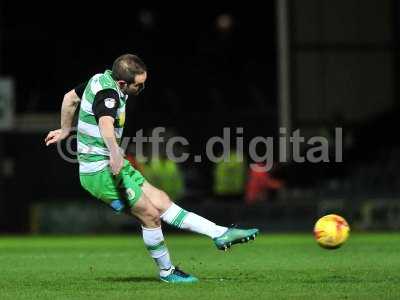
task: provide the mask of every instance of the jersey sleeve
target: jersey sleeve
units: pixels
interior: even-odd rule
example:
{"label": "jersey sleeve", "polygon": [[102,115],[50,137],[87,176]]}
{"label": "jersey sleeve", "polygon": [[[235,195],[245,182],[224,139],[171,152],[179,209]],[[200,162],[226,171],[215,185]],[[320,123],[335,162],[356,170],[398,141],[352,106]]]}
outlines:
{"label": "jersey sleeve", "polygon": [[82,99],[84,91],[88,83],[89,82],[84,82],[80,84],[74,88],[75,93],[79,96],[78,97]]}
{"label": "jersey sleeve", "polygon": [[99,118],[103,116],[109,116],[114,118],[115,119],[117,115],[117,111],[119,106],[119,96],[117,92],[115,90],[111,89],[105,89],[100,91],[95,95],[95,97],[93,103],[92,110],[97,121],[98,123]]}

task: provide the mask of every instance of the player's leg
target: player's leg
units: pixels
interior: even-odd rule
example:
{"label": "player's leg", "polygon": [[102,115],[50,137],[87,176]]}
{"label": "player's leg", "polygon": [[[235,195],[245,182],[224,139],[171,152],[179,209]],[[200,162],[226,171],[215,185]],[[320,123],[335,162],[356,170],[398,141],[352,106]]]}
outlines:
{"label": "player's leg", "polygon": [[160,274],[164,271],[169,270],[172,266],[172,261],[171,263],[169,252],[165,244],[163,234],[161,228],[161,224],[157,209],[155,208],[144,194],[142,194],[139,199],[136,203],[134,207],[130,210],[132,214],[139,220],[142,225],[142,235],[144,243],[149,252],[150,256],[153,258],[160,269]]}
{"label": "player's leg", "polygon": [[[169,252],[165,244],[161,226],[160,216],[158,211],[142,191],[140,185],[130,177],[132,174],[126,170],[126,179],[121,187],[121,178],[117,179],[113,176],[109,170],[106,169],[95,174],[87,175],[81,175],[80,179],[83,187],[95,197],[102,200],[109,205],[118,213],[128,210],[139,220],[142,225],[142,234],[145,245],[151,256],[155,261],[160,270],[160,279],[169,282],[197,282],[195,277],[188,275],[177,269],[173,265],[170,258]],[[127,194],[129,199],[121,199],[122,194]],[[125,164],[124,168],[129,169],[129,165]]]}
{"label": "player's leg", "polygon": [[197,282],[198,280],[193,276],[189,275],[174,267],[171,261],[169,252],[166,246],[161,226],[160,216],[158,211],[144,193],[142,193],[139,199],[135,203],[135,204],[131,209],[131,213],[142,223],[142,234],[144,243],[150,255],[155,261],[160,270],[160,280],[167,282]]}
{"label": "player's leg", "polygon": [[220,226],[209,220],[192,212],[189,212],[175,204],[166,193],[156,188],[147,182],[144,182],[142,186],[142,190],[158,210],[160,214],[161,219],[168,224],[180,229],[188,230],[194,232],[206,235],[213,239],[218,249],[225,250],[234,244],[239,243],[246,242],[251,239],[255,239],[255,236],[259,233],[258,229],[249,229],[247,230],[235,228],[229,228]]}
{"label": "player's leg", "polygon": [[156,188],[146,181],[142,187],[144,193],[158,210],[161,218],[166,223],[175,227],[206,235],[212,238],[219,237],[227,231],[228,227],[219,226],[212,222],[192,212],[188,212],[174,203],[164,191]]}

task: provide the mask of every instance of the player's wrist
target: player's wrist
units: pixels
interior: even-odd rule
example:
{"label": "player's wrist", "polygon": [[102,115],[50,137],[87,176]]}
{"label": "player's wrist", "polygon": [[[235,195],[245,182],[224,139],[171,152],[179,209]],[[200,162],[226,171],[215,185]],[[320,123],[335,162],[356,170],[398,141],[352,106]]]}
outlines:
{"label": "player's wrist", "polygon": [[115,157],[119,157],[120,155],[122,158],[122,152],[119,146],[117,144],[110,147],[110,152],[111,156]]}
{"label": "player's wrist", "polygon": [[71,133],[72,129],[71,127],[63,127],[62,126],[61,131],[62,134],[67,136]]}

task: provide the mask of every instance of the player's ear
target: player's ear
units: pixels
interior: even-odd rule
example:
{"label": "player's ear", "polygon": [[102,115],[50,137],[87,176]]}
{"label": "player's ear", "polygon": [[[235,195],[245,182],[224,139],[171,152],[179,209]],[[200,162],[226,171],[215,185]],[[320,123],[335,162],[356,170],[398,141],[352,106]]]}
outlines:
{"label": "player's ear", "polygon": [[120,88],[123,88],[127,86],[127,83],[126,82],[122,80],[118,80],[117,82]]}

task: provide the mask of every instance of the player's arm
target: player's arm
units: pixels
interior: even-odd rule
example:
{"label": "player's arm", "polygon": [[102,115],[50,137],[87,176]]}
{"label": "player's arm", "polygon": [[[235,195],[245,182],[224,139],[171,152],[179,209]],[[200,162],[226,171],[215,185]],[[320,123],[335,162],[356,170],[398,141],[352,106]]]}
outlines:
{"label": "player's arm", "polygon": [[99,126],[100,132],[106,145],[110,152],[110,166],[111,170],[114,175],[118,175],[123,165],[123,157],[115,136],[114,126],[114,122],[117,115],[117,111],[119,103],[119,96],[117,92],[111,89],[107,89],[101,91],[97,93],[94,100],[92,109]]}
{"label": "player's arm", "polygon": [[123,165],[123,157],[119,146],[116,140],[114,130],[114,118],[107,116],[102,116],[99,120],[99,126],[101,134],[104,140],[106,145],[110,152],[110,166],[111,170],[114,175],[118,175]]}
{"label": "player's arm", "polygon": [[72,90],[65,94],[63,99],[61,111],[61,128],[56,130],[50,131],[45,139],[46,146],[51,144],[56,143],[66,138],[70,134],[72,127],[73,118],[76,110],[78,106],[84,90],[86,83],[83,83]]}

